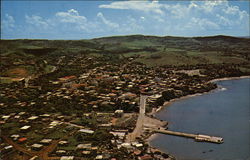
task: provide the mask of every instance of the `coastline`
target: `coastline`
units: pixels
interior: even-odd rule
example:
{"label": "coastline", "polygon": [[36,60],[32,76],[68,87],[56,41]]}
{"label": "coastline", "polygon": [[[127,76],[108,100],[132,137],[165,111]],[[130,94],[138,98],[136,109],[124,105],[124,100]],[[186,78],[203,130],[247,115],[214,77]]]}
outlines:
{"label": "coastline", "polygon": [[246,78],[250,78],[250,74],[249,76],[245,76],[235,77],[229,77],[214,79],[207,82],[209,82],[213,83],[214,82],[220,81],[231,80],[242,79]]}
{"label": "coastline", "polygon": [[[173,99],[169,101],[163,102],[165,103],[161,106],[159,106],[156,110],[151,112],[150,114],[156,119],[155,114],[159,112],[166,107],[170,106],[172,103],[177,101],[189,98],[196,96],[198,96],[202,95],[216,91],[217,91],[222,89],[224,89],[219,86],[216,87],[216,88],[209,91],[208,92],[198,93],[188,95]],[[242,79],[249,78],[250,78],[250,76],[242,76],[238,77],[229,77],[213,79],[207,82],[212,83],[219,81],[232,80]],[[149,146],[154,148],[155,147],[151,146],[150,142],[156,138],[157,138],[158,135],[156,133],[152,133],[152,134],[148,136],[148,137],[145,141]],[[157,149],[159,150],[164,153],[166,152],[161,151],[158,147]],[[168,155],[171,156],[172,158],[172,155]],[[167,154],[169,154],[168,152]]]}

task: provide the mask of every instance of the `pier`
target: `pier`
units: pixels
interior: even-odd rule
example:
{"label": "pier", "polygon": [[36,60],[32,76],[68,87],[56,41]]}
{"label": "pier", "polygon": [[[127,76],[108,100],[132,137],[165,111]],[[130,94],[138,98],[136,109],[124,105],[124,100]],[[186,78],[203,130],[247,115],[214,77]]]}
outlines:
{"label": "pier", "polygon": [[179,132],[172,131],[161,129],[156,129],[158,130],[153,130],[154,132],[166,134],[178,136],[184,137],[191,138],[195,139],[195,141],[202,142],[207,142],[216,143],[220,144],[223,143],[223,138],[219,137],[205,135],[199,134],[194,134]]}

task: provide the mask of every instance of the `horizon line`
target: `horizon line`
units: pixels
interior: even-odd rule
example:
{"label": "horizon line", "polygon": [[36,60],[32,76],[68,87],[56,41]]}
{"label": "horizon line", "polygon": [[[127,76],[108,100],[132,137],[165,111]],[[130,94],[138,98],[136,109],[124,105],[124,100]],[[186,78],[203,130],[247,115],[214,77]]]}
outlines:
{"label": "horizon line", "polygon": [[127,35],[114,35],[98,37],[82,39],[54,39],[38,38],[3,38],[5,39],[1,38],[0,39],[1,40],[90,40],[104,38],[118,37],[135,36],[141,36],[158,37],[173,37],[186,38],[190,38],[211,37],[223,36],[227,37],[242,38],[250,38],[250,35],[242,36],[225,35],[221,34],[212,35],[200,36],[177,36],[167,35],[163,36],[155,35],[139,34],[129,34]]}

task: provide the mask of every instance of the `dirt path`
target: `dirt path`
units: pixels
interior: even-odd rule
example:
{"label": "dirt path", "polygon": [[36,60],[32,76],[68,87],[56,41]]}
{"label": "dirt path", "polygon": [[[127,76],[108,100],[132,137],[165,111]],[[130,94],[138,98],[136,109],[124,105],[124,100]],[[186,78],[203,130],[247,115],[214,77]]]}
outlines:
{"label": "dirt path", "polygon": [[44,159],[45,160],[49,159],[48,154],[54,150],[57,146],[57,145],[60,140],[53,140],[55,141],[51,141],[53,142],[48,146],[44,148],[40,151],[38,153],[40,158]]}
{"label": "dirt path", "polygon": [[4,141],[11,145],[17,150],[22,152],[30,156],[34,156],[38,154],[39,153],[35,151],[31,151],[25,148],[14,142],[5,136],[3,136],[1,137],[5,140]]}
{"label": "dirt path", "polygon": [[45,160],[54,159],[54,160],[58,159],[58,160],[61,158],[59,157],[49,157],[49,153],[51,153],[57,146],[60,140],[62,139],[66,139],[69,135],[73,134],[76,131],[74,131],[69,134],[61,138],[61,139],[52,141],[53,142],[49,145],[48,146],[44,146],[44,147],[42,150],[38,151],[32,151],[27,149],[12,141],[12,140],[5,136],[1,136],[5,142],[11,145],[18,151],[28,155],[32,157],[34,156],[38,156],[40,159]]}

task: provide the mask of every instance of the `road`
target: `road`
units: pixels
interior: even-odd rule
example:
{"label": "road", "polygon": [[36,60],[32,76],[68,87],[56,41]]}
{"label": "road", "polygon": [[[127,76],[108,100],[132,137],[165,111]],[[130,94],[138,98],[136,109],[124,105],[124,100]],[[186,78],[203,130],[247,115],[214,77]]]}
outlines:
{"label": "road", "polygon": [[17,150],[26,154],[30,156],[34,156],[38,153],[37,152],[28,150],[25,148],[14,142],[10,139],[5,136],[1,136],[5,142],[6,142],[11,145]]}
{"label": "road", "polygon": [[136,126],[133,132],[128,134],[128,136],[126,138],[126,142],[133,142],[137,139],[135,138],[138,137],[142,134],[144,121],[145,121],[145,114],[146,102],[147,96],[143,95],[141,95],[140,98],[140,109],[138,118],[136,124]]}
{"label": "road", "polygon": [[32,157],[34,156],[38,156],[41,160],[48,160],[52,159],[56,160],[55,159],[59,160],[61,158],[59,157],[49,157],[48,154],[52,152],[57,146],[59,141],[62,139],[67,139],[69,135],[76,133],[74,132],[76,131],[72,131],[70,134],[66,135],[59,140],[53,140],[51,144],[47,146],[43,146],[45,147],[43,149],[39,151],[34,151],[26,149],[28,148],[23,147],[20,145],[14,142],[9,138],[5,136],[1,136],[5,142],[13,146],[16,150]]}

